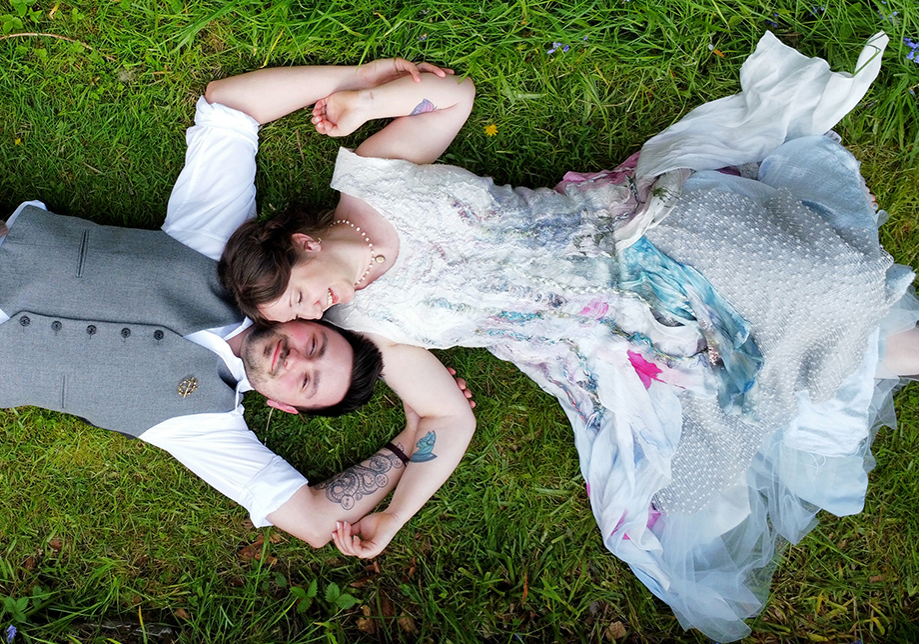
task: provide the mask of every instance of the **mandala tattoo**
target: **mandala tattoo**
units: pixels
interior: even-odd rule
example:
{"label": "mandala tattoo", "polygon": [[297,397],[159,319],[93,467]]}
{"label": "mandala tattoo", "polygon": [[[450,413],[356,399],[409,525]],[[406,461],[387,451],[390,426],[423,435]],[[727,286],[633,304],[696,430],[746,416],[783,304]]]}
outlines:
{"label": "mandala tattoo", "polygon": [[404,466],[398,457],[387,450],[373,455],[367,460],[344,471],[316,485],[315,489],[324,489],[326,497],[331,502],[340,504],[343,509],[349,510],[366,495],[371,494],[389,484],[389,478],[387,472]]}

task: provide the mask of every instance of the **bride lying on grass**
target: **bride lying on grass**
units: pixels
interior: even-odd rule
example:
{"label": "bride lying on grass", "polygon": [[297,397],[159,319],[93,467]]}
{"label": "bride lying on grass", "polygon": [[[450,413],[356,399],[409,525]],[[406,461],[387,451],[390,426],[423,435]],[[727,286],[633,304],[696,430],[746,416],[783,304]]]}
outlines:
{"label": "bride lying on grass", "polygon": [[[554,190],[503,187],[456,167],[431,164],[453,139],[470,110],[473,91],[470,81],[424,74],[419,84],[405,78],[368,92],[339,92],[316,103],[313,120],[319,132],[335,136],[349,133],[371,118],[398,117],[352,152],[340,150],[331,187],[342,193],[337,208],[323,216],[294,211],[270,221],[246,223],[230,240],[222,260],[222,277],[248,315],[270,320],[325,317],[346,328],[370,334],[386,353],[396,347],[483,347],[516,365],[559,400],[571,422],[590,501],[605,544],[658,596],[671,606],[681,623],[720,641],[739,639],[750,631],[742,621],[763,608],[778,544],[798,541],[813,527],[820,508],[842,515],[860,512],[866,489],[870,441],[876,424],[892,421],[891,394],[900,374],[919,373],[919,304],[907,291],[914,274],[891,259],[877,241],[878,214],[851,155],[825,133],[857,103],[878,72],[886,36],[874,37],[861,56],[858,75],[832,73],[823,60],[805,58],[767,34],[741,70],[743,93],[699,107],[612,172],[569,176]],[[253,115],[261,123],[303,106],[288,100],[283,110],[263,111],[264,103],[290,91],[290,80],[267,70],[212,83],[207,98]],[[334,540],[343,553],[361,556],[375,555],[403,523],[383,512],[337,529]],[[437,457],[432,432],[411,459]]]}

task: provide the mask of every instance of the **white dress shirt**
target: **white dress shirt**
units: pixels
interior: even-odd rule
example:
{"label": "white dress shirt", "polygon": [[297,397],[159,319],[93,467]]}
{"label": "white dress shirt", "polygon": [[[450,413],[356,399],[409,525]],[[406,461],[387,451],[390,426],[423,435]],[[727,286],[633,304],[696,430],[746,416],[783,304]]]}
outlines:
{"label": "white dress shirt", "polygon": [[[145,431],[139,439],[164,449],[212,486],[247,509],[255,526],[271,525],[266,517],[286,502],[308,480],[283,459],[266,448],[247,426],[243,417],[242,395],[251,389],[241,359],[234,355],[227,341],[251,325],[251,320],[246,319],[227,327],[198,331],[185,338],[210,349],[221,357],[238,383],[236,390],[236,408],[231,412],[189,415],[171,418]],[[162,229],[177,240],[215,260],[219,259],[227,240],[240,224],[255,216],[255,159],[258,147],[258,123],[248,115],[218,104],[209,104],[202,96],[197,103],[195,123],[186,133],[187,148],[185,165],[173,189]],[[32,201],[21,204],[6,223],[11,227],[22,208],[29,205],[45,208],[44,203]],[[0,309],[0,325],[10,317]]]}

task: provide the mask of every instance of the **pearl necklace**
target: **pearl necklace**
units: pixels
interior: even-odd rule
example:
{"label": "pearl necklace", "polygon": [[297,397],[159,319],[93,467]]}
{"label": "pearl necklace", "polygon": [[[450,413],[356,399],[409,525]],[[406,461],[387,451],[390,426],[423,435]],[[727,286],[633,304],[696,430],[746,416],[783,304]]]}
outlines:
{"label": "pearl necklace", "polygon": [[378,255],[374,253],[373,243],[367,235],[359,226],[357,227],[350,221],[346,219],[338,219],[333,222],[333,226],[342,224],[347,225],[360,234],[363,240],[367,242],[370,252],[370,259],[368,267],[354,285],[356,287],[369,275],[375,264],[383,264],[386,260],[385,255]]}

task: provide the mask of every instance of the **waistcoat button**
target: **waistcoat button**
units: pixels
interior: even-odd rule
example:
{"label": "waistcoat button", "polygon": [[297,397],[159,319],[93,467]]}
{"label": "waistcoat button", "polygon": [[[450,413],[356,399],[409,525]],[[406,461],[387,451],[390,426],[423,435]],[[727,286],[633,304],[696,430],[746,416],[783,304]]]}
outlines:
{"label": "waistcoat button", "polygon": [[154,333],[154,339],[158,341],[163,339],[164,335],[163,331],[161,330],[156,330]]}
{"label": "waistcoat button", "polygon": [[91,336],[95,334],[97,331],[97,329],[95,325],[88,325],[86,328],[86,332]]}
{"label": "waistcoat button", "polygon": [[54,321],[51,325],[52,330],[56,332],[61,330],[62,328],[62,323],[59,321]]}
{"label": "waistcoat button", "polygon": [[24,327],[29,326],[31,322],[30,318],[28,316],[24,315],[19,319],[19,321],[20,325]]}
{"label": "waistcoat button", "polygon": [[130,337],[132,331],[128,328],[123,328],[121,331],[121,336],[126,339],[126,338]]}

